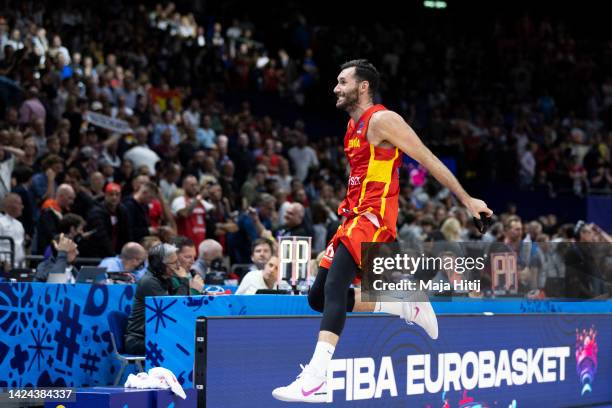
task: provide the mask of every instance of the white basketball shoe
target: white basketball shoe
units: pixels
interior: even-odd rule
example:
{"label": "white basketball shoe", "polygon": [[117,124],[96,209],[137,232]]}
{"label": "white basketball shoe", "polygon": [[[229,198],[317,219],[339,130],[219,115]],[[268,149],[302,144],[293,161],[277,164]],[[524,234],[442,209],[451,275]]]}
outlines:
{"label": "white basketball shoe", "polygon": [[272,391],[272,395],[275,399],[288,402],[327,403],[327,390],[326,377],[319,375],[313,367],[300,365],[302,372],[297,376],[296,380],[287,386],[277,388]]}

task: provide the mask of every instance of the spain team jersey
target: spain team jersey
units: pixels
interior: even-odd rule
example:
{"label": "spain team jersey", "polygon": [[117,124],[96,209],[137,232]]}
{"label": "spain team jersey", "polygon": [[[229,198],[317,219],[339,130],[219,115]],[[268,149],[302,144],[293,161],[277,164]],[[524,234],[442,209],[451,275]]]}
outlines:
{"label": "spain team jersey", "polygon": [[375,112],[387,109],[381,105],[374,105],[363,113],[359,120],[355,124],[352,118],[349,122],[344,140],[344,150],[349,162],[350,170],[346,197],[339,207],[338,214],[350,218],[359,215],[366,215],[378,226],[385,226],[394,237],[395,235],[399,201],[399,170],[402,160],[402,154],[398,148],[387,148],[377,147],[369,143],[366,137],[370,119]]}
{"label": "spain team jersey", "polygon": [[386,109],[381,105],[375,105],[364,112],[356,123],[350,119],[344,141],[344,150],[351,168],[346,197],[338,208],[338,215],[346,217],[330,241],[320,263],[321,267],[329,269],[338,245],[342,242],[351,254],[357,265],[361,267],[361,242],[390,242],[395,240],[399,200],[399,167],[402,161],[402,153],[396,148],[388,148],[376,147],[368,142],[367,135],[369,121],[374,113]]}

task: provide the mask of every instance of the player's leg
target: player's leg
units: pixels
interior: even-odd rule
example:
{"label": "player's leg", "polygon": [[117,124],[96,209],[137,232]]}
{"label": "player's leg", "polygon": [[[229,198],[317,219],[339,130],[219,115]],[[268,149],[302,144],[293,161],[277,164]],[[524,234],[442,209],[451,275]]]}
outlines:
{"label": "player's leg", "polygon": [[326,382],[327,370],[346,320],[346,312],[354,309],[354,291],[349,290],[358,268],[357,264],[350,253],[343,244],[340,244],[335,252],[332,263],[329,269],[321,268],[319,273],[323,273],[319,278],[317,274],[318,283],[314,284],[309,295],[309,302],[313,308],[319,308],[322,299],[323,305],[323,313],[318,340],[312,358],[295,381],[286,387],[279,387],[272,392],[274,397],[284,401],[323,402],[327,401],[327,389]]}
{"label": "player's leg", "polygon": [[[362,302],[361,297],[361,292],[356,289],[354,300],[354,306],[353,311],[360,312],[379,312],[393,314],[401,317],[409,324],[414,323],[422,327],[431,338],[436,339],[438,335],[438,326],[436,316],[427,295],[422,291],[406,293],[406,297],[400,299],[380,294],[376,302]],[[388,233],[387,229],[375,226],[367,217],[361,217],[350,231],[350,236],[339,237],[351,253],[359,266],[361,262],[361,242],[389,242],[394,241],[395,237]]]}

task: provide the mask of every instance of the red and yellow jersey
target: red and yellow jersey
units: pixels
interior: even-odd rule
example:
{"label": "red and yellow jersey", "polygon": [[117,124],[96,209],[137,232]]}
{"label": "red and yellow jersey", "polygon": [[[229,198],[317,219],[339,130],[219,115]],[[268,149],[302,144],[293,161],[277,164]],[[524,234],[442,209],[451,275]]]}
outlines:
{"label": "red and yellow jersey", "polygon": [[399,168],[402,162],[402,152],[397,148],[389,148],[377,147],[369,143],[366,136],[370,119],[375,112],[387,109],[381,105],[374,105],[363,113],[356,124],[350,119],[344,141],[344,150],[351,168],[349,178],[346,199],[339,205],[338,214],[350,219],[356,216],[364,215],[368,218],[378,227],[383,227],[395,237],[399,202]]}

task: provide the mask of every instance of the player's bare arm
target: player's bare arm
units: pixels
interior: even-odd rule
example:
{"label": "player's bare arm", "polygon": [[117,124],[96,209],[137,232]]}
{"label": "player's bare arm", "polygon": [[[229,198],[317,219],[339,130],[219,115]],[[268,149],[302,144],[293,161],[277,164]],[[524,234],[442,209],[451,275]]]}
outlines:
{"label": "player's bare arm", "polygon": [[470,212],[474,217],[479,218],[481,212],[489,216],[493,214],[484,201],[473,198],[466,192],[456,178],[450,171],[429,149],[400,115],[392,111],[382,111],[375,114],[371,119],[367,137],[370,142],[378,146],[395,146],[424,166],[439,182],[450,190]]}

